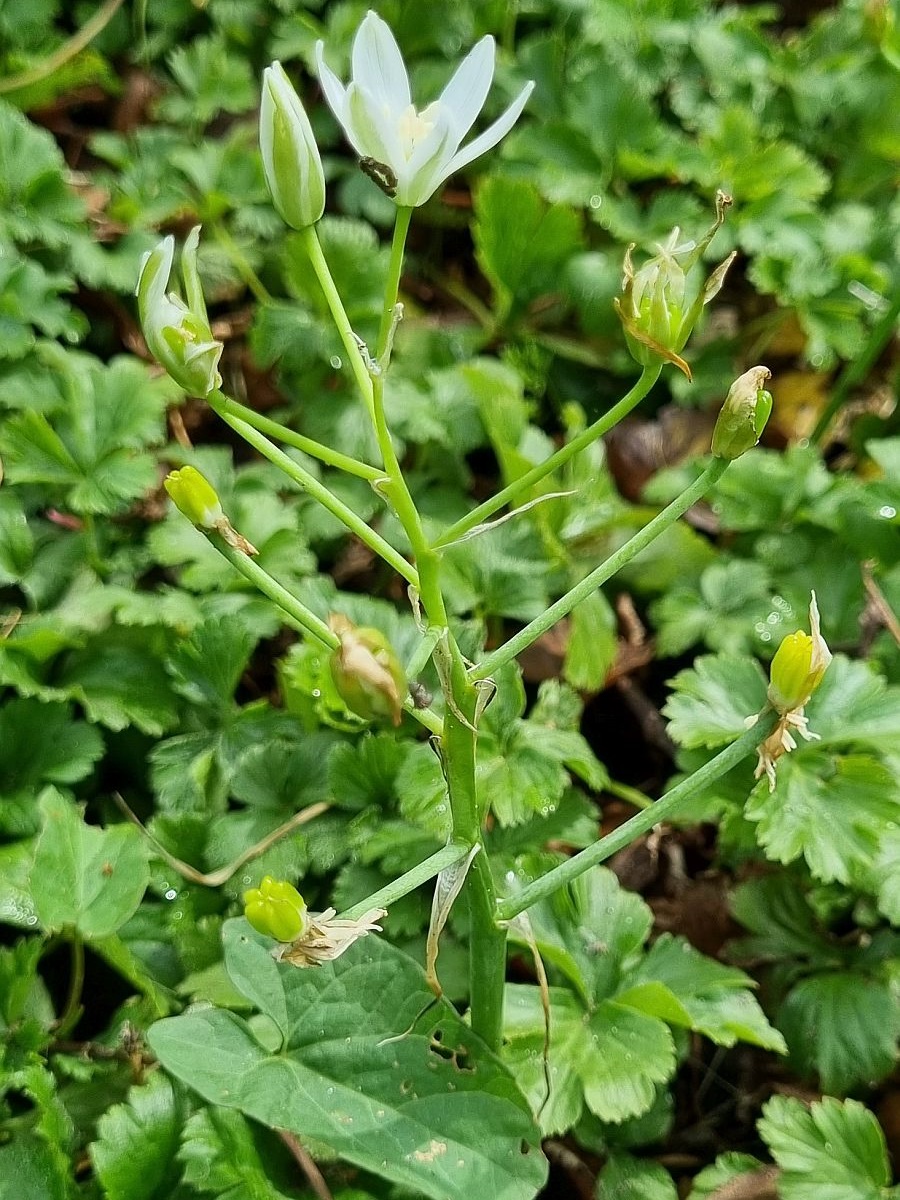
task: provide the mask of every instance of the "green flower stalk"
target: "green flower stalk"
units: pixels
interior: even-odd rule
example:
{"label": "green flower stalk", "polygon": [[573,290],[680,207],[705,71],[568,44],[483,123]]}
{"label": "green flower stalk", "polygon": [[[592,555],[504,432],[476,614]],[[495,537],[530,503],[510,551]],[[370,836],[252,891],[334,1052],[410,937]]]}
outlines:
{"label": "green flower stalk", "polygon": [[173,292],[167,292],[174,262],[175,242],[171,234],[143,257],[136,291],[141,325],[149,350],[174,381],[190,395],[205,397],[222,385],[218,365],[224,346],[212,336],[196,263],[200,226],[195,226],[187,237],[181,257],[181,265],[186,301]]}
{"label": "green flower stalk", "polygon": [[711,452],[717,457],[729,460],[735,459],[758,443],[772,410],[774,398],[762,385],[772,376],[770,370],[764,366],[756,366],[744,373],[732,384],[718,417],[712,438]]}
{"label": "green flower stalk", "polygon": [[290,943],[301,937],[307,930],[310,923],[305,902],[297,889],[285,881],[277,881],[270,876],[264,876],[258,888],[248,890],[243,896],[245,917],[256,931],[281,943]]}
{"label": "green flower stalk", "polygon": [[340,647],[331,655],[330,668],[336,690],[351,711],[369,721],[390,720],[395,726],[400,724],[402,716],[402,705],[408,694],[408,687],[404,670],[390,644],[381,632],[372,628],[356,628],[342,615],[333,615],[328,622],[330,627],[340,640]]}
{"label": "green flower stalk", "polygon": [[716,198],[716,220],[699,242],[680,242],[681,230],[676,226],[664,243],[656,246],[660,253],[635,271],[632,261],[633,243],[626,249],[622,295],[613,302],[623,325],[629,350],[637,362],[646,368],[661,359],[675,365],[690,379],[690,369],[680,354],[703,309],[720,291],[728,269],[736,256],[734,251],[716,267],[692,297],[687,285],[688,277],[723,222],[732,198],[719,191]]}
{"label": "green flower stalk", "polygon": [[324,174],[318,149],[308,117],[300,100],[280,63],[275,62],[264,71],[260,114],[259,141],[266,182],[276,209],[287,225],[299,231],[313,225],[323,216],[326,195]]}

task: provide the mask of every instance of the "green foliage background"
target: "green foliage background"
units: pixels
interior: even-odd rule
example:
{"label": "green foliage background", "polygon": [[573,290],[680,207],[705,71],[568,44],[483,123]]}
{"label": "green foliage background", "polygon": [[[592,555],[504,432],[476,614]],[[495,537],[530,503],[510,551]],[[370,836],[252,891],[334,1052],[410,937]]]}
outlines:
{"label": "green foliage background", "polygon": [[[714,256],[738,249],[738,264],[689,354],[695,382],[665,376],[632,436],[585,455],[544,486],[570,494],[447,554],[450,609],[473,647],[533,618],[694,478],[713,411],[733,376],[759,360],[773,367],[776,410],[767,443],[730,468],[700,522],[681,523],[572,616],[554,677],[526,689],[514,671],[485,717],[479,771],[493,806],[492,852],[509,887],[592,841],[622,766],[591,712],[622,647],[613,603],[627,590],[656,640],[647,689],[665,703],[675,764],[625,767],[626,784],[660,791],[667,771],[689,773],[739,733],[764,694],[762,663],[804,617],[814,587],[836,659],[808,714],[820,738],[783,762],[773,794],[746,763],[696,802],[686,820],[718,825],[717,856],[742,933],[718,964],[677,939],[650,937],[650,909],[607,874],[533,918],[550,969],[553,1103],[543,1109],[543,1018],[527,959],[510,988],[507,1063],[479,1060],[510,1107],[483,1117],[484,1137],[532,1137],[522,1090],[545,1133],[567,1133],[602,1166],[598,1195],[675,1196],[675,1182],[653,1157],[685,1125],[671,1081],[705,1038],[787,1052],[790,1077],[838,1097],[810,1110],[778,1096],[768,1102],[757,1140],[705,1142],[690,1196],[703,1197],[773,1156],[784,1200],[891,1196],[881,1131],[864,1105],[889,1094],[900,1026],[900,647],[872,605],[872,580],[887,609],[900,613],[900,425],[895,412],[896,358],[873,354],[899,286],[900,36],[891,4],[843,2],[795,23],[776,5],[712,5],[706,0],[469,2],[450,5],[378,4],[410,60],[417,96],[437,94],[453,62],[486,31],[499,39],[493,110],[528,77],[538,82],[524,119],[504,144],[416,216],[387,414],[404,450],[417,503],[435,529],[462,516],[488,483],[512,480],[616,401],[635,376],[613,309],[625,243],[651,250],[676,223],[690,236],[706,227],[717,186],[736,200]],[[443,844],[448,816],[438,763],[412,727],[365,731],[328,686],[326,666],[166,502],[160,481],[170,467],[192,462],[213,481],[235,526],[260,549],[260,563],[324,617],[336,609],[385,633],[403,658],[416,643],[416,627],[394,582],[280,474],[236,445],[148,361],[130,300],[141,254],[164,232],[204,225],[201,265],[230,392],[349,454],[374,454],[299,240],[284,230],[269,203],[255,146],[259,71],[280,57],[308,103],[330,184],[321,240],[357,332],[371,337],[379,315],[391,204],[355,167],[309,73],[318,36],[344,61],[364,3],[157,0],[120,6],[92,43],[50,73],[38,71],[96,11],[92,4],[0,3],[0,852],[0,1197],[272,1200],[309,1194],[269,1114],[200,1086],[158,1031],[150,1040],[172,1077],[153,1068],[144,1033],[191,1002],[213,1003],[235,1036],[266,1038],[266,1007],[222,956],[241,892],[266,873],[296,879],[313,907],[347,907]],[[327,1167],[335,1200],[439,1191],[319,1131],[310,1148]],[[212,889],[183,878],[120,815],[113,795],[123,796],[164,850],[204,872],[229,863],[307,804],[330,808]],[[415,986],[423,948],[430,898],[422,891],[392,908],[377,952]],[[403,551],[402,537],[367,484],[304,462]],[[465,1000],[464,923],[451,919],[439,960],[447,995]],[[613,913],[629,923],[602,979],[591,976],[574,928],[605,940]],[[866,365],[829,441],[809,438],[843,372]],[[540,1172],[510,1168],[508,1195],[533,1195]],[[353,992],[327,1018],[355,1037]],[[766,1019],[738,962],[756,977]],[[325,1083],[292,1044],[298,1069]],[[448,1007],[446,1034],[465,1037]]]}

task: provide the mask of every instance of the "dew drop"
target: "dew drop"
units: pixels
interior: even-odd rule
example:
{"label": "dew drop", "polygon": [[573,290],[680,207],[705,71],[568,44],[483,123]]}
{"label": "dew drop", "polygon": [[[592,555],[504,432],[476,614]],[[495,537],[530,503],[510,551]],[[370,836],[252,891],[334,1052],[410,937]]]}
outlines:
{"label": "dew drop", "polygon": [[589,199],[589,204],[592,209],[596,210],[600,208],[602,204],[602,196],[598,194],[592,194]]}
{"label": "dew drop", "polygon": [[337,355],[333,355],[330,359],[330,364],[332,368],[336,370],[340,369],[342,365],[342,361],[341,357]]}
{"label": "dew drop", "polygon": [[318,688],[314,688],[311,693],[313,697],[317,699],[321,697],[321,689]]}
{"label": "dew drop", "polygon": [[891,505],[883,505],[878,511],[878,516],[885,519],[893,519],[897,514],[897,509]]}
{"label": "dew drop", "polygon": [[29,926],[33,926],[37,924],[37,917],[34,915],[29,915],[26,920],[26,924]]}
{"label": "dew drop", "polygon": [[176,898],[178,893],[175,889],[169,888],[165,893],[165,899],[171,901]]}

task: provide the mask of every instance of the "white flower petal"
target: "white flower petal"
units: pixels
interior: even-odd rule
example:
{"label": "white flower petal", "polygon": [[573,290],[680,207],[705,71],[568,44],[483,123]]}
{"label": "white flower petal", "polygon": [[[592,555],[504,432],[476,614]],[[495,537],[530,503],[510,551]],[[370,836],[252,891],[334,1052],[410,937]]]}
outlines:
{"label": "white flower petal", "polygon": [[386,105],[393,114],[398,115],[411,101],[409,81],[405,65],[397,43],[389,27],[375,12],[370,10],[358,30],[352,48],[352,79],[371,93],[377,103]]}
{"label": "white flower petal", "polygon": [[409,160],[398,173],[397,204],[405,206],[419,206],[426,202],[449,173],[448,167],[459,145],[460,137],[452,116],[446,109],[438,113],[433,127],[427,136],[420,141]]}
{"label": "white flower petal", "polygon": [[511,105],[492,125],[456,154],[449,165],[446,175],[450,175],[461,169],[492,148],[507,134],[519,117],[535,85],[531,80]]}
{"label": "white flower petal", "polygon": [[493,37],[487,35],[479,41],[462,62],[441,94],[439,102],[452,112],[460,140],[464,137],[474,123],[484,104],[493,79],[495,54],[495,43]]}
{"label": "white flower petal", "polygon": [[396,174],[406,164],[396,123],[384,114],[369,91],[354,81],[347,88],[345,131],[361,157],[372,157],[375,161],[390,167]]}
{"label": "white flower petal", "polygon": [[328,104],[337,119],[343,126],[345,117],[346,101],[346,89],[336,75],[328,66],[324,58],[324,44],[321,40],[316,43],[315,50],[319,81]]}

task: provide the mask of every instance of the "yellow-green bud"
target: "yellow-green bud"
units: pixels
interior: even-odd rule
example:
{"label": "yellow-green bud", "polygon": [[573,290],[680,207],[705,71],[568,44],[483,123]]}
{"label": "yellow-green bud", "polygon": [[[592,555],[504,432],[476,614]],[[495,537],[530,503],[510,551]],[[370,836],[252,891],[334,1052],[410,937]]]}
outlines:
{"label": "yellow-green bud", "polygon": [[328,624],[338,636],[342,645],[330,657],[330,667],[333,681],[340,697],[351,711],[369,721],[390,719],[394,725],[399,725],[402,717],[402,705],[408,693],[408,686],[403,668],[388,641],[379,630],[371,628],[356,628],[343,616],[333,615]]}
{"label": "yellow-green bud", "polygon": [[813,592],[809,611],[811,634],[799,631],[786,636],[782,641],[772,661],[770,668],[770,681],[767,694],[771,704],[781,715],[802,708],[819,685],[832,658],[830,651],[821,633],[820,620],[815,594]]}
{"label": "yellow-green bud", "polygon": [[196,226],[185,241],[181,262],[186,301],[173,292],[167,292],[174,260],[175,244],[171,234],[143,257],[136,291],[141,326],[149,350],[174,381],[190,395],[205,397],[222,384],[218,364],[223,348],[222,343],[214,339],[210,327],[196,263],[200,227]]}
{"label": "yellow-green bud", "polygon": [[259,140],[266,181],[276,210],[288,225],[299,230],[315,224],[323,214],[325,202],[325,180],[319,152],[309,120],[301,102],[279,62],[275,62],[264,71],[261,102]]}
{"label": "yellow-green bud", "polygon": [[169,474],[164,482],[164,487],[175,505],[183,515],[196,526],[202,529],[216,529],[224,520],[224,514],[217,494],[212,486],[198,470],[191,466],[185,466]]}
{"label": "yellow-green bud", "polygon": [[712,452],[716,457],[733,460],[757,444],[772,411],[773,399],[770,393],[761,386],[772,376],[770,370],[764,366],[756,366],[747,371],[734,382],[729,390],[718,417],[712,437]]}
{"label": "yellow-green bud", "polygon": [[278,881],[266,875],[261,881],[258,888],[248,890],[243,896],[245,917],[255,930],[282,943],[292,942],[303,935],[309,926],[306,904],[298,891],[286,881]]}

